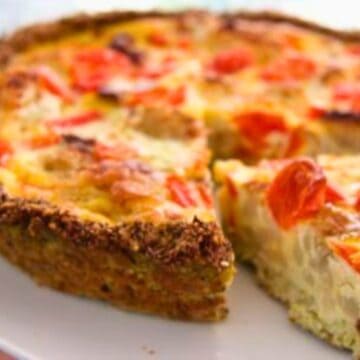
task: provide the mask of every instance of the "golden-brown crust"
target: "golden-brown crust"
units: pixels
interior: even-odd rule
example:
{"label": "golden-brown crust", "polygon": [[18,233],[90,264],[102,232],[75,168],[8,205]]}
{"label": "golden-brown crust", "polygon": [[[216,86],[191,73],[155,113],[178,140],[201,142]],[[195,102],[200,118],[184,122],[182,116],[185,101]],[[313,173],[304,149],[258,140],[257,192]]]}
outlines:
{"label": "golden-brown crust", "polygon": [[294,25],[300,27],[304,29],[315,31],[322,34],[328,35],[347,41],[355,41],[360,40],[360,31],[339,30],[324,26],[313,21],[305,20],[301,18],[294,16],[274,11],[238,11],[240,12],[226,14],[222,15],[225,17],[228,16],[234,18],[241,18],[249,20],[260,21],[267,21],[275,23],[286,23]]}
{"label": "golden-brown crust", "polygon": [[[144,12],[126,11],[114,11],[95,14],[88,14],[82,13],[51,22],[43,23],[27,26],[18,30],[11,34],[0,39],[0,66],[6,65],[9,61],[14,53],[21,51],[39,42],[54,40],[78,31],[89,29],[96,29],[116,23],[151,17],[172,18],[177,18],[191,14],[198,13],[206,14],[206,11],[187,10],[189,11],[175,12],[151,11]],[[235,19],[241,19],[259,21],[266,21],[274,23],[288,23],[306,29],[329,35],[347,41],[353,41],[360,40],[360,31],[347,31],[337,30],[318,24],[315,22],[304,20],[297,17],[283,14],[278,12],[270,11],[260,11],[256,12],[248,11],[239,11],[239,12],[219,14],[219,16],[225,23]]]}
{"label": "golden-brown crust", "polygon": [[0,202],[0,225],[13,226],[20,226],[26,229],[30,236],[45,232],[83,248],[115,251],[119,250],[136,254],[142,254],[150,258],[153,262],[164,265],[175,266],[193,263],[212,267],[220,271],[232,265],[233,258],[232,251],[230,243],[224,239],[219,225],[214,222],[205,223],[195,217],[192,222],[174,221],[156,224],[151,222],[142,221],[126,222],[114,225],[82,220],[75,216],[48,203],[41,201],[12,198],[3,193]]}
{"label": "golden-brown crust", "polygon": [[220,273],[208,266],[203,267],[193,263],[188,266],[173,266],[165,265],[123,248],[116,251],[105,248],[93,248],[60,237],[49,233],[45,227],[37,224],[33,226],[26,226],[17,225],[13,226],[0,225],[0,253],[11,262],[28,273],[38,284],[73,294],[102,300],[123,309],[133,310],[180,319],[207,321],[217,321],[222,319],[227,315],[227,310],[224,291],[231,277],[232,269],[225,269]]}

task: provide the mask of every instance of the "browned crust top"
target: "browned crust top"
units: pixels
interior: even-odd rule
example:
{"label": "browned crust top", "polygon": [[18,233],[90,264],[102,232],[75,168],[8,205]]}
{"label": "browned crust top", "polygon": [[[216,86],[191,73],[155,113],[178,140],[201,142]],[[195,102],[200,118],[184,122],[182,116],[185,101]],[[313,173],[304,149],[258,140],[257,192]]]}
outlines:
{"label": "browned crust top", "polygon": [[[20,29],[11,34],[0,39],[0,66],[7,64],[14,53],[24,50],[37,43],[57,39],[75,32],[91,29],[96,29],[116,23],[144,18],[156,17],[165,18],[177,18],[191,14],[198,13],[208,14],[206,11],[192,10],[176,12],[148,11],[144,12],[126,11],[114,11],[95,14],[86,14],[82,13],[50,22],[31,25]],[[360,40],[360,31],[348,31],[336,30],[316,23],[280,13],[271,11],[260,11],[256,12],[248,11],[238,11],[240,12],[225,13],[219,14],[219,17],[225,21],[238,20],[242,19],[247,20],[262,21],[266,21],[274,23],[286,23],[295,25],[305,29],[312,30],[320,33],[329,35],[345,41],[353,41]]]}
{"label": "browned crust top", "polygon": [[119,224],[113,225],[85,220],[82,220],[66,211],[43,201],[14,198],[2,193],[0,199],[0,228],[6,226],[19,226],[31,237],[37,238],[48,235],[55,238],[60,238],[65,242],[70,242],[75,245],[83,248],[104,250],[113,252],[120,251],[129,254],[141,254],[151,258],[154,262],[165,265],[174,266],[181,264],[194,263],[201,265],[209,265],[220,270],[232,265],[232,251],[230,243],[223,237],[222,232],[218,224],[214,222],[204,222],[195,217],[192,222],[178,221],[164,222],[159,224],[143,221],[124,222]]}

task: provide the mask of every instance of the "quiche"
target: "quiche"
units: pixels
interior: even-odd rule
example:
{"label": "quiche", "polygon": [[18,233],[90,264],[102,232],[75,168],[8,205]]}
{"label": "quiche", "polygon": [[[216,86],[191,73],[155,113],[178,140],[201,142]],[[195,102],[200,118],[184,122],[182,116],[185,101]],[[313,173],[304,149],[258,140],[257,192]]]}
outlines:
{"label": "quiche", "polygon": [[[335,175],[356,168],[345,155],[355,158],[360,149],[360,86],[360,38],[358,34],[339,32],[300,20],[272,13],[211,14],[207,12],[188,11],[180,13],[149,13],[117,12],[89,16],[81,15],[21,30],[0,40],[0,252],[31,275],[39,283],[63,291],[102,300],[123,308],[176,318],[196,320],[220,320],[227,314],[226,293],[234,275],[234,249],[239,258],[253,262],[272,293],[298,308],[290,316],[336,345],[356,349],[356,322],[359,317],[354,289],[347,290],[349,299],[333,293],[340,303],[338,313],[329,319],[321,300],[309,300],[311,287],[324,276],[334,276],[334,281],[356,285],[356,262],[350,249],[355,249],[356,207],[350,205],[357,182],[356,176]],[[292,272],[281,273],[294,254],[277,255],[295,245],[302,264],[313,277],[307,288],[294,262]],[[292,191],[293,181],[286,173],[287,166],[294,166],[312,186],[303,192],[302,183]],[[336,264],[323,272],[306,262],[311,256],[323,258]],[[228,239],[223,234],[213,196],[213,186],[218,187],[219,209]],[[303,248],[298,234],[306,228],[311,235],[310,244]],[[327,176],[335,176],[344,190],[328,185]],[[212,180],[210,166],[215,161],[215,185]],[[265,263],[261,260],[265,249],[271,252]],[[320,154],[328,154],[318,162],[311,160]],[[332,289],[319,287],[324,293]],[[314,255],[311,245],[320,253]]]}
{"label": "quiche", "polygon": [[360,260],[360,172],[358,167],[359,155],[338,157],[333,155],[320,155],[315,160],[308,157],[298,157],[294,159],[272,160],[265,160],[256,166],[248,166],[237,160],[219,161],[215,167],[215,175],[219,185],[217,193],[225,229],[233,241],[235,251],[240,259],[253,265],[259,282],[274,296],[287,304],[290,319],[336,346],[352,349],[356,358],[360,355],[359,320],[359,303],[360,289],[359,282]]}

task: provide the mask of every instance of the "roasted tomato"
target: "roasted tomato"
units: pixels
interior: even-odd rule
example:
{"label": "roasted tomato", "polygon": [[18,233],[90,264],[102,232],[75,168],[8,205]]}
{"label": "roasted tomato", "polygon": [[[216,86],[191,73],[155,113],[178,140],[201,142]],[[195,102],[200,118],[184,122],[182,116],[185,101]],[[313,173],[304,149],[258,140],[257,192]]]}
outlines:
{"label": "roasted tomato", "polygon": [[129,94],[125,101],[128,106],[144,105],[149,106],[162,104],[174,106],[178,106],[182,104],[185,100],[186,94],[186,90],[184,86],[180,86],[174,89],[170,89],[160,86],[148,90],[140,91],[133,93]]}
{"label": "roasted tomato", "polygon": [[213,200],[211,192],[209,188],[206,184],[202,183],[198,183],[197,185],[196,183],[196,189],[202,202],[204,206],[209,208],[213,206]]}
{"label": "roasted tomato", "polygon": [[352,120],[359,117],[360,111],[360,85],[356,83],[340,83],[335,86],[332,91],[332,102],[329,108],[322,108],[315,106],[310,107],[308,114],[310,118],[318,119],[316,118],[325,118],[331,120],[333,119]]}
{"label": "roasted tomato", "polygon": [[71,127],[83,125],[96,121],[98,121],[102,119],[102,115],[100,112],[93,110],[95,111],[90,111],[82,113],[78,115],[72,115],[67,117],[52,119],[47,121],[47,123],[51,126],[62,128],[69,127]]}
{"label": "roasted tomato", "polygon": [[149,197],[155,198],[158,187],[158,183],[153,175],[153,171],[151,167],[137,159],[128,159],[123,161],[115,160],[104,160],[97,163],[90,168],[89,173],[90,178],[93,183],[100,188],[110,192],[110,193],[117,201],[131,201]]}
{"label": "roasted tomato", "polygon": [[360,191],[357,195],[354,206],[356,210],[360,212]]}
{"label": "roasted tomato", "polygon": [[301,127],[297,127],[292,129],[289,131],[289,139],[287,148],[284,153],[285,158],[286,157],[290,157],[295,155],[298,154],[304,143],[303,129]]}
{"label": "roasted tomato", "polygon": [[334,240],[333,239],[329,241],[329,245],[332,250],[339,256],[344,259],[347,263],[357,271],[360,272],[360,244],[357,240],[357,242],[348,242],[346,241]]}
{"label": "roasted tomato", "polygon": [[360,56],[360,44],[353,44],[349,46],[348,46],[347,50],[349,54],[356,56]]}
{"label": "roasted tomato", "polygon": [[318,106],[310,106],[308,110],[307,115],[310,119],[317,119],[323,117],[326,112],[326,110],[325,109]]}
{"label": "roasted tomato", "polygon": [[302,144],[301,132],[297,128],[292,129],[287,125],[285,120],[281,115],[259,111],[254,111],[250,112],[247,112],[236,115],[234,119],[235,123],[238,128],[241,135],[246,139],[249,144],[250,150],[254,153],[260,153],[267,145],[268,136],[274,133],[278,133],[288,136],[288,142],[287,147],[284,151],[284,155],[291,156],[297,151]]}
{"label": "roasted tomato", "polygon": [[121,74],[126,76],[130,75],[133,71],[132,63],[128,57],[122,53],[109,48],[103,49],[90,49],[79,51],[75,56],[70,66],[70,70],[75,86],[79,89],[85,91],[94,91],[102,86],[115,75]]}
{"label": "roasted tomato", "polygon": [[248,49],[242,48],[234,48],[236,49],[231,49],[223,51],[219,53],[212,59],[208,65],[208,70],[220,74],[229,74],[234,73],[243,69],[254,63],[254,58],[252,53]]}
{"label": "roasted tomato", "polygon": [[255,147],[264,147],[266,144],[266,138],[270,133],[275,132],[286,133],[288,129],[284,120],[282,116],[274,114],[257,111],[247,112],[239,114],[235,116],[235,122],[242,135]]}
{"label": "roasted tomato", "polygon": [[308,218],[315,214],[322,207],[325,202],[326,190],[326,186],[327,182],[321,167],[311,160],[306,158],[301,158],[289,162],[281,169],[272,182],[269,187],[266,196],[266,200],[270,210],[276,221],[283,229],[289,229],[298,223],[298,221]]}
{"label": "roasted tomato", "polygon": [[360,112],[360,84],[344,83],[343,84],[339,84],[334,88],[333,95],[333,100],[335,103],[341,103],[345,104],[348,109],[355,112]]}
{"label": "roasted tomato", "polygon": [[97,142],[93,147],[93,155],[96,160],[123,160],[135,158],[139,155],[135,149],[124,143],[119,142],[113,145],[107,145]]}
{"label": "roasted tomato", "polygon": [[65,102],[71,103],[75,100],[74,94],[63,79],[53,70],[47,66],[43,65],[34,69],[33,72],[43,86],[50,92],[57,96],[61,97]]}
{"label": "roasted tomato", "polygon": [[155,46],[161,47],[165,47],[169,45],[170,45],[170,38],[165,34],[159,31],[153,31],[148,35],[147,39],[149,43]]}
{"label": "roasted tomato", "polygon": [[188,181],[178,175],[172,174],[167,177],[166,184],[168,190],[172,201],[185,208],[188,207],[193,207],[200,206],[211,207],[213,203],[212,199],[211,194],[208,188],[205,184]]}
{"label": "roasted tomato", "polygon": [[315,74],[317,67],[314,61],[311,59],[299,54],[293,54],[286,57],[280,59],[270,64],[262,71],[261,75],[262,79],[268,82],[292,82],[297,81],[306,80],[310,78]]}
{"label": "roasted tomato", "polygon": [[335,203],[344,202],[345,200],[345,198],[338,188],[335,185],[331,184],[328,183],[326,187],[325,197],[325,201],[331,203]]}
{"label": "roasted tomato", "polygon": [[13,153],[13,149],[10,143],[3,139],[0,139],[0,164],[1,166],[5,165],[7,161],[12,154]]}
{"label": "roasted tomato", "polygon": [[48,131],[46,134],[36,135],[31,138],[26,142],[27,146],[28,146],[33,149],[39,149],[58,144],[61,140],[61,136],[52,131]]}
{"label": "roasted tomato", "polygon": [[170,194],[172,201],[183,207],[189,207],[196,206],[196,200],[194,199],[188,184],[184,179],[176,175],[171,175],[167,177],[166,185]]}
{"label": "roasted tomato", "polygon": [[191,48],[192,44],[190,40],[190,39],[184,37],[180,38],[171,37],[166,34],[159,31],[153,31],[148,35],[147,40],[151,45],[158,47],[170,47],[168,46],[176,47],[183,50],[188,50]]}

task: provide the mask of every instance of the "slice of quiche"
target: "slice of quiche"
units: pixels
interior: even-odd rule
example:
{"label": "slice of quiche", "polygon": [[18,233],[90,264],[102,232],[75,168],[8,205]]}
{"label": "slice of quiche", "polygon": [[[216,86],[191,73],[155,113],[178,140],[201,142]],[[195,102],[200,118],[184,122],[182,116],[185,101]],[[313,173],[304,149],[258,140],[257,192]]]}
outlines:
{"label": "slice of quiche", "polygon": [[167,114],[166,121],[157,126],[160,117],[150,110],[144,115],[74,109],[73,114],[34,123],[29,115],[30,109],[21,108],[25,115],[17,114],[18,118],[3,119],[1,145],[0,252],[33,276],[38,283],[75,294],[104,300],[120,307],[178,318],[197,320],[220,320],[226,315],[225,292],[233,277],[233,256],[230,244],[223,236],[215,215],[207,166],[208,153],[206,149],[203,128],[196,121],[177,114]]}
{"label": "slice of quiche", "polygon": [[360,267],[360,173],[358,167],[359,157],[344,157],[320,156],[316,161],[306,158],[297,158],[292,160],[264,161],[256,167],[248,167],[237,161],[218,162],[215,166],[215,175],[219,184],[217,193],[225,229],[232,241],[238,258],[254,265],[259,282],[273,295],[288,305],[290,319],[324,339],[335,345],[353,350],[356,356],[360,356],[360,279],[359,275]]}
{"label": "slice of quiche", "polygon": [[[58,24],[57,41],[49,37],[19,51],[13,39],[11,56],[2,67],[0,86],[0,176],[1,190],[0,213],[0,253],[32,275],[37,282],[66,292],[103,300],[123,308],[190,320],[220,320],[227,314],[225,292],[233,277],[233,253],[230,243],[224,238],[214,210],[208,166],[210,156],[203,122],[176,108],[184,96],[183,89],[175,83],[165,86],[158,83],[158,79],[166,69],[164,53],[155,49],[144,58],[145,54],[125,31],[140,31],[135,24],[124,25],[104,28],[102,36],[94,36],[100,31],[95,20],[89,30],[84,23],[82,32],[71,28],[70,35]],[[157,20],[144,20],[142,26],[147,29],[156,27]]]}

